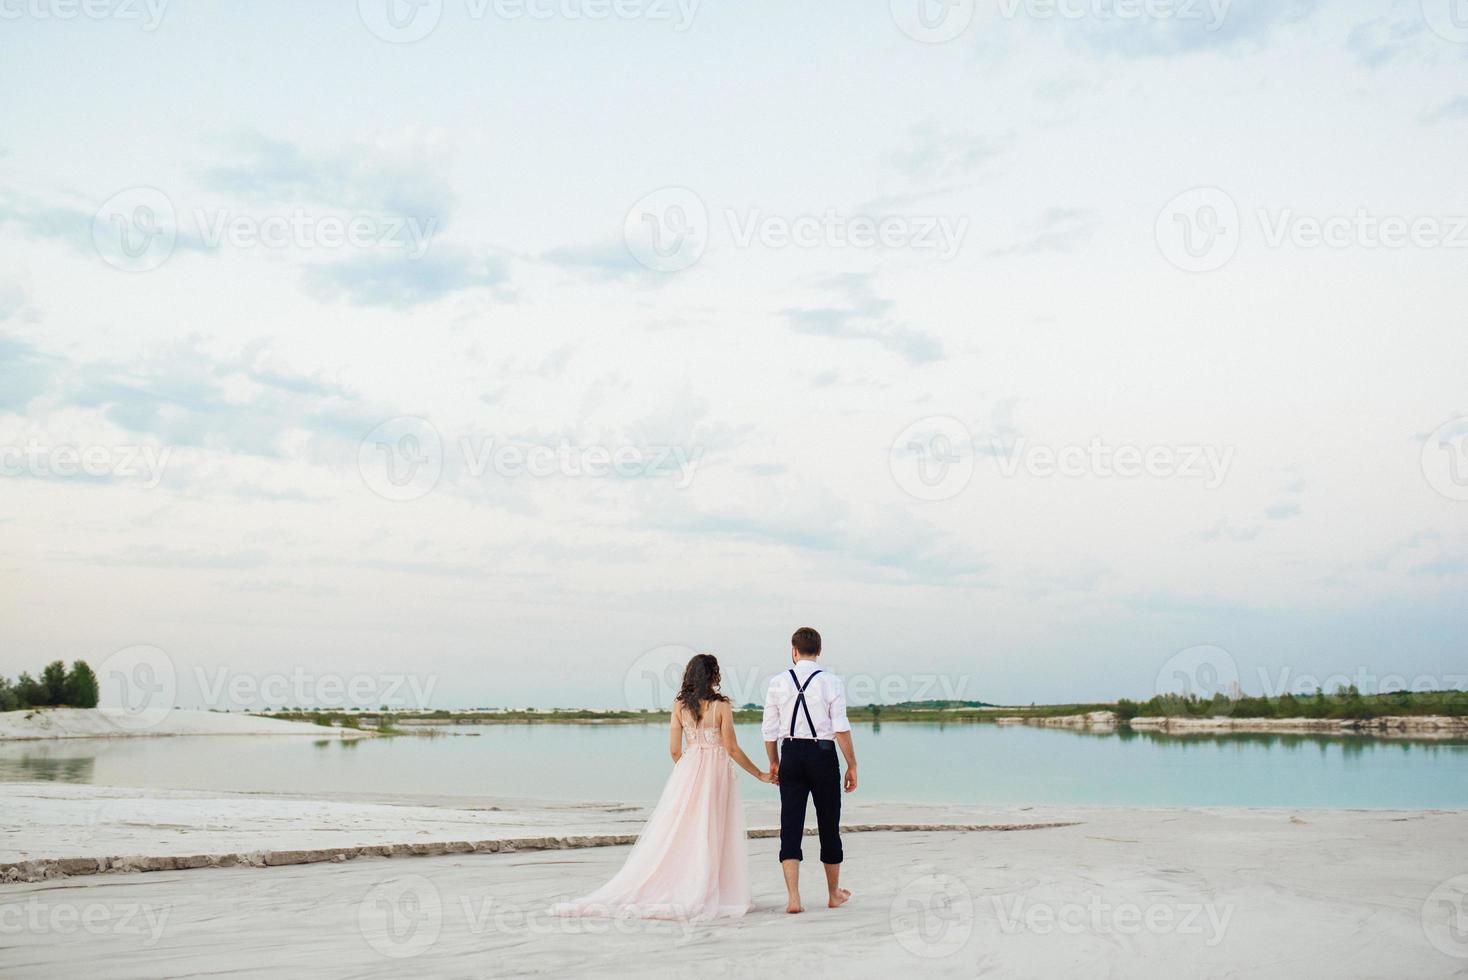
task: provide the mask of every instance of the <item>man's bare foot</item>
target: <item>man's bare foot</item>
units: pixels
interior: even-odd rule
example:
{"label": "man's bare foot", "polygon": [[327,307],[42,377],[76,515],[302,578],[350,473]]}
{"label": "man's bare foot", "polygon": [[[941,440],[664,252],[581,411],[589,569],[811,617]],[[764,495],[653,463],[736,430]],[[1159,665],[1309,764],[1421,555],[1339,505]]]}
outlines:
{"label": "man's bare foot", "polygon": [[794,914],[803,912],[804,910],[798,898],[790,898],[787,904],[787,913]]}
{"label": "man's bare foot", "polygon": [[829,900],[829,908],[836,908],[843,904],[850,899],[852,893],[848,890],[843,888],[839,888],[835,891],[830,893]]}

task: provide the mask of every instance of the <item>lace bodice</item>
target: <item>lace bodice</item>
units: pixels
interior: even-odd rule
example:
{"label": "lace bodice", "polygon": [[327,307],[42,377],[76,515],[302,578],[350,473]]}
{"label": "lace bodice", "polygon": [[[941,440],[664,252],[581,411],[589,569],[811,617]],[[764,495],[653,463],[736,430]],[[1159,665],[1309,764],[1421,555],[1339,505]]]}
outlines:
{"label": "lace bodice", "polygon": [[681,715],[684,737],[684,745],[686,749],[722,749],[722,741],[718,727],[699,727],[689,713],[685,711]]}

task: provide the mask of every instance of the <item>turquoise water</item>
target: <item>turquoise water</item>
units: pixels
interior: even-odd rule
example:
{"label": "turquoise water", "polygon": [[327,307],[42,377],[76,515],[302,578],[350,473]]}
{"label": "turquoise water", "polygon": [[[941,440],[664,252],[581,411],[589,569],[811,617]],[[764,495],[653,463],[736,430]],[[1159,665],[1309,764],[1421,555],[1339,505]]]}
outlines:
{"label": "turquoise water", "polygon": [[[1019,725],[857,724],[854,734],[860,765],[860,796],[868,800],[941,803],[1197,805],[1420,809],[1468,807],[1468,742],[1242,734],[1180,738],[1150,734],[1100,735]],[[406,736],[349,742],[288,737],[187,737],[0,743],[0,780],[45,780],[139,787],[303,793],[395,794],[603,801],[655,799],[667,774],[666,729],[660,726],[537,725],[464,726],[437,737]],[[758,764],[764,757],[757,726],[740,726],[740,743]],[[743,785],[746,795],[775,791],[750,780]]]}

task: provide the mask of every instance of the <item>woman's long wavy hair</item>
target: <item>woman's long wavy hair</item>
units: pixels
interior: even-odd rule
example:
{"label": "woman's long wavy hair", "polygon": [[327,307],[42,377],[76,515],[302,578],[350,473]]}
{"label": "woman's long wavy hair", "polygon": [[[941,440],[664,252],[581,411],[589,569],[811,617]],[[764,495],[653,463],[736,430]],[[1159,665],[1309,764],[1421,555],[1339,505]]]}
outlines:
{"label": "woman's long wavy hair", "polygon": [[697,654],[690,659],[686,667],[677,700],[692,714],[696,723],[702,720],[702,706],[707,702],[725,702],[730,700],[718,691],[721,675],[717,659],[712,654]]}

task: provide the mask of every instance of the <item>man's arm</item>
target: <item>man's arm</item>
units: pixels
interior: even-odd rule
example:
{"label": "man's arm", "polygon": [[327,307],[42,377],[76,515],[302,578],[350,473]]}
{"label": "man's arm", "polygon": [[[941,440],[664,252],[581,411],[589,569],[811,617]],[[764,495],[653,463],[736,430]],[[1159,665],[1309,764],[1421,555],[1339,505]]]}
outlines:
{"label": "man's arm", "polygon": [[762,726],[762,734],[767,752],[770,775],[778,782],[778,743],[780,728],[780,713],[778,699],[778,688],[781,678],[777,675],[770,683],[767,689]]}
{"label": "man's arm", "polygon": [[857,784],[857,767],[851,731],[835,732],[835,739],[846,761],[846,769],[844,777],[844,790],[849,793],[855,791]]}
{"label": "man's arm", "polygon": [[833,677],[832,692],[829,707],[833,728],[834,737],[846,761],[846,770],[844,778],[844,788],[847,793],[853,792],[857,786],[857,766],[850,724],[847,715],[844,683],[838,678]]}

